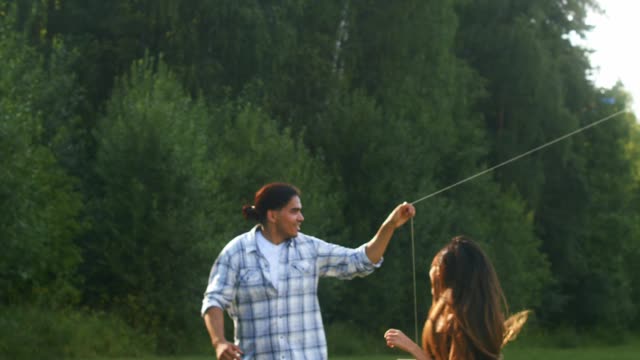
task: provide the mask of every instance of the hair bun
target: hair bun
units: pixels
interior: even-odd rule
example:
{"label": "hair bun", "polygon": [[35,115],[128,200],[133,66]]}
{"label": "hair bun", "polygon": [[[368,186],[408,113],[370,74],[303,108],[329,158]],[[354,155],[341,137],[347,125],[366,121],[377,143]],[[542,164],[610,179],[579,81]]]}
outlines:
{"label": "hair bun", "polygon": [[254,220],[258,221],[259,219],[258,212],[255,207],[255,206],[248,205],[244,205],[242,208],[243,217],[247,220]]}

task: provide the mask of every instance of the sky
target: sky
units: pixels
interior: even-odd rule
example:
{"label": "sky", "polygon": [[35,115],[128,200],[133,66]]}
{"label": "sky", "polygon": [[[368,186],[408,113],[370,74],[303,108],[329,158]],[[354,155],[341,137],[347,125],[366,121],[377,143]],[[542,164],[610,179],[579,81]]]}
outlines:
{"label": "sky", "polygon": [[633,98],[632,108],[637,117],[640,118],[640,22],[637,21],[640,8],[640,0],[599,0],[600,6],[606,13],[602,14],[590,13],[587,18],[587,23],[596,27],[589,32],[584,40],[576,40],[577,43],[594,51],[590,56],[591,63],[594,68],[592,79],[597,87],[611,87],[619,80],[623,83],[626,90]]}

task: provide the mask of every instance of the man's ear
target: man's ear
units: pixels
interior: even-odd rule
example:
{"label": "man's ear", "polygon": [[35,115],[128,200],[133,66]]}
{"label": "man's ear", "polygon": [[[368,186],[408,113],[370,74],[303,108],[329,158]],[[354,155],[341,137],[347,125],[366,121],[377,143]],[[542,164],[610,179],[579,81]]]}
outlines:
{"label": "man's ear", "polygon": [[275,223],[278,217],[278,212],[275,210],[267,210],[266,219],[267,217],[267,222],[271,223]]}

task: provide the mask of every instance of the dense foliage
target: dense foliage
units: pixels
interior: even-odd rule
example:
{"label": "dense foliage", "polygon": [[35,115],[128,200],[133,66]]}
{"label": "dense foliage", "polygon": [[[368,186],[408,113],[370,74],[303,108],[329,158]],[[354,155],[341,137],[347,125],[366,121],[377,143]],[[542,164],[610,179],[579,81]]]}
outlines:
{"label": "dense foliage", "polygon": [[[306,1],[158,0],[149,1],[17,0],[0,2],[0,237],[3,249],[0,259],[0,315],[5,323],[17,305],[93,312],[111,315],[139,333],[161,353],[188,351],[191,344],[207,342],[198,312],[210,265],[226,242],[251,226],[240,217],[240,209],[264,182],[289,181],[301,187],[306,219],[303,232],[354,248],[369,239],[392,207],[403,200],[411,201],[625,108],[629,100],[622,86],[599,90],[590,80],[587,50],[571,44],[568,35],[588,32],[584,14],[598,5],[592,0],[537,1],[493,0]],[[628,113],[417,205],[416,227],[419,317],[423,318],[431,301],[427,273],[432,256],[452,236],[463,233],[477,239],[493,259],[512,309],[532,308],[544,328],[609,329],[624,331],[638,325],[640,298],[640,130],[633,114]],[[384,266],[370,277],[347,282],[322,281],[321,300],[326,324],[377,335],[390,326],[413,330],[411,247],[408,225],[397,233],[386,255]]]}

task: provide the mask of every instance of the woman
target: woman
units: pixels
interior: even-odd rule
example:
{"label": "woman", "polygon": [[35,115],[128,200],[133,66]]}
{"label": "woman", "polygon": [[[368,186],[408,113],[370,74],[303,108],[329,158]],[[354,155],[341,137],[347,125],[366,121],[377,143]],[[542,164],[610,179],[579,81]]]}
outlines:
{"label": "woman", "polygon": [[422,334],[422,349],[399,330],[390,329],[384,334],[388,347],[396,347],[413,355],[416,360],[471,360],[500,359],[502,347],[509,341],[514,339],[526,321],[529,311],[524,311],[516,314],[505,321],[506,301],[495,271],[489,259],[477,244],[469,238],[462,236],[455,238],[434,257],[429,274],[431,280],[433,300]]}

